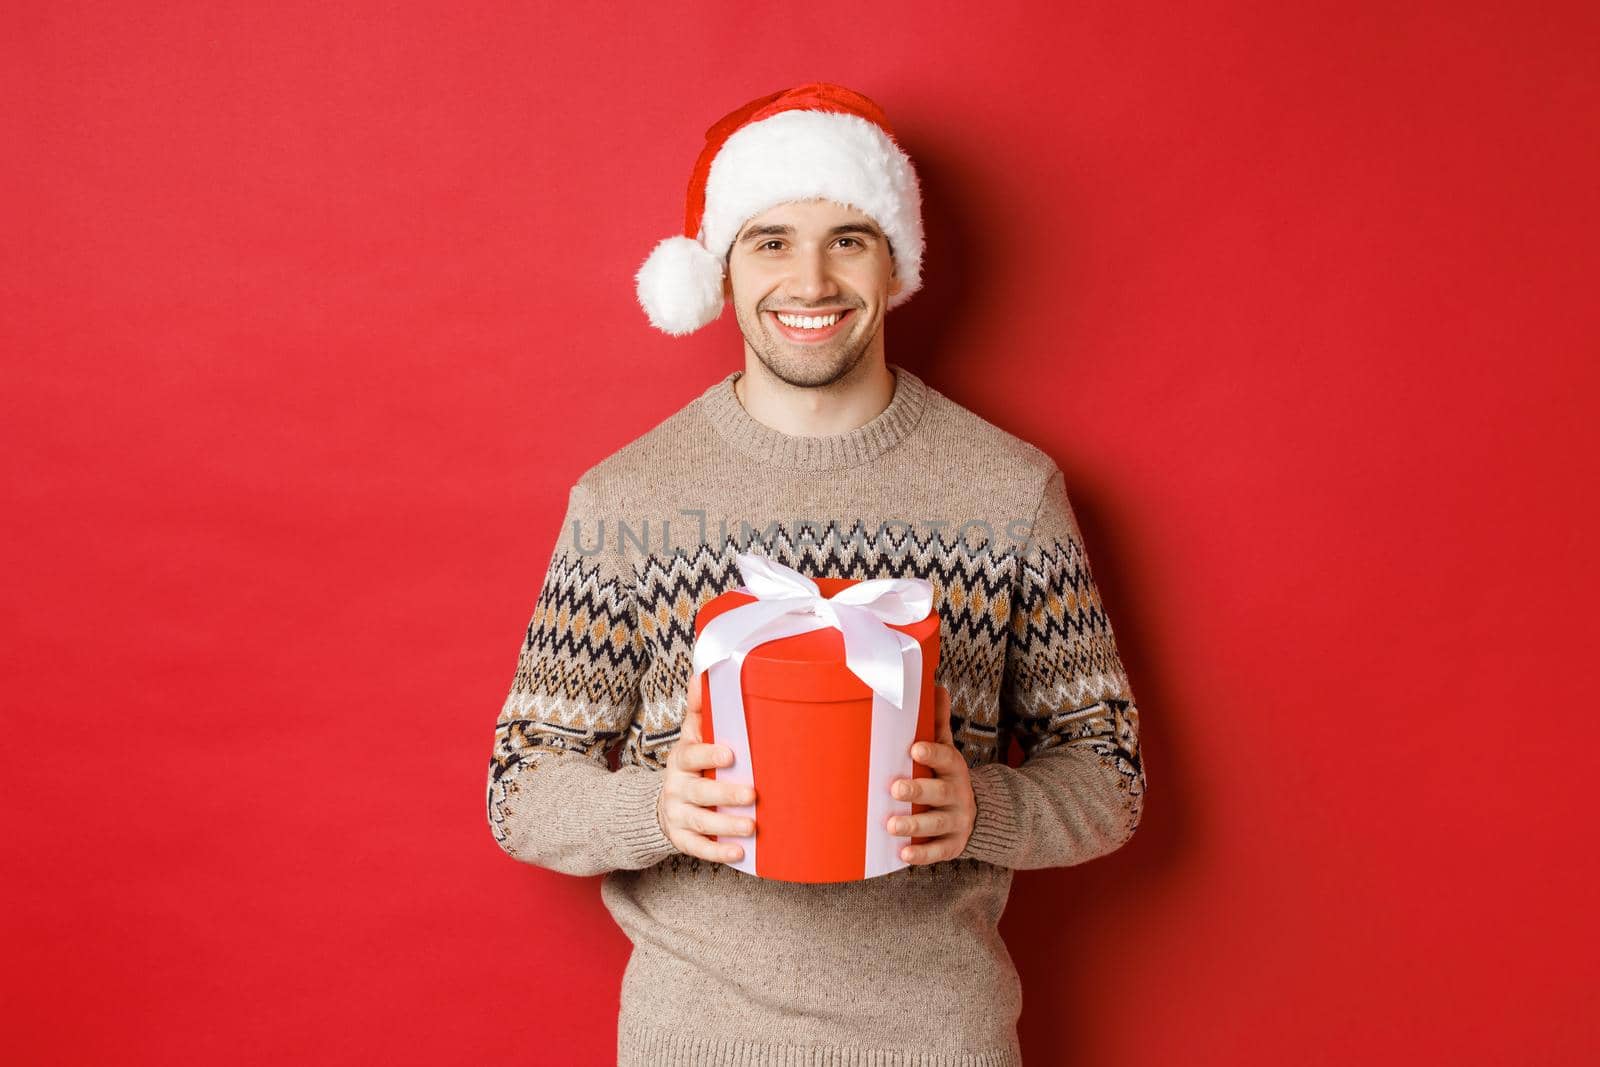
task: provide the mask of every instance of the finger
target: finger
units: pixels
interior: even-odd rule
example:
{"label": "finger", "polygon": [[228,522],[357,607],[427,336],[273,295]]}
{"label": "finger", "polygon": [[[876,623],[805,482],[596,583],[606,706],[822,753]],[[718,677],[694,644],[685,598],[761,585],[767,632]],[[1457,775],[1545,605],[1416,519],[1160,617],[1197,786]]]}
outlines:
{"label": "finger", "polygon": [[666,797],[663,803],[663,822],[671,837],[674,832],[685,831],[703,836],[720,835],[735,837],[751,836],[754,832],[754,820],[748,816],[742,816],[697,805],[684,799],[682,793],[678,792]]}
{"label": "finger", "polygon": [[900,851],[901,858],[909,864],[927,864],[955,858],[965,845],[958,834],[947,834],[928,842],[904,846]]}
{"label": "finger", "polygon": [[727,746],[697,741],[685,741],[681,746],[678,765],[680,769],[699,772],[706,769],[727,767],[732,763],[733,753]]}
{"label": "finger", "polygon": [[951,722],[951,704],[948,688],[939,684],[936,688],[936,729],[935,740],[953,745],[953,736]]}
{"label": "finger", "polygon": [[743,858],[743,848],[736,842],[711,841],[705,836],[685,828],[677,828],[672,839],[674,845],[683,853],[715,862],[733,862]]}
{"label": "finger", "polygon": [[755,820],[747,816],[740,816],[700,807],[689,807],[688,821],[691,828],[697,832],[707,835],[720,835],[730,837],[749,837],[755,834]]}
{"label": "finger", "polygon": [[958,751],[951,745],[943,743],[920,742],[912,747],[912,756],[915,761],[933,769],[937,773],[952,773],[958,763],[964,765],[965,761]]}
{"label": "finger", "polygon": [[744,783],[702,777],[689,783],[685,791],[686,801],[702,807],[741,806],[754,804],[756,795],[754,786]]}
{"label": "finger", "polygon": [[960,820],[956,812],[946,809],[941,809],[910,815],[903,815],[891,817],[886,824],[888,830],[893,836],[910,837],[936,837],[954,832],[959,829]]}
{"label": "finger", "polygon": [[955,782],[950,779],[934,778],[913,778],[899,779],[891,785],[891,794],[894,798],[924,805],[939,807],[950,805],[959,794]]}

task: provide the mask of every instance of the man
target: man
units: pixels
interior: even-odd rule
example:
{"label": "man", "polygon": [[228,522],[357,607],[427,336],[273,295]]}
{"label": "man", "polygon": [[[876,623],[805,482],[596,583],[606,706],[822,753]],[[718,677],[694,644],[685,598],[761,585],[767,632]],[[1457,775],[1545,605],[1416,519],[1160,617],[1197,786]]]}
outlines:
{"label": "man", "polygon": [[[686,233],[661,241],[637,275],[639,298],[654,326],[681,335],[714,320],[730,299],[744,343],[744,365],[577,479],[496,729],[487,811],[496,840],[515,859],[575,875],[603,874],[602,900],[634,945],[622,982],[619,1064],[774,1063],[1017,1064],[1021,983],[997,929],[1015,870],[1079,864],[1119,848],[1140,823],[1144,792],[1136,707],[1057,466],[1045,453],[976,416],[885,357],[884,318],[921,286],[922,230],[916,177],[877,105],[846,88],[817,82],[755,100],[712,127],[690,186]],[[701,741],[701,708],[690,675],[696,609],[741,582],[733,557],[748,547],[808,575],[928,578],[941,620],[938,741],[912,755],[935,773],[892,788],[928,810],[890,821],[892,834],[931,839],[901,851],[910,866],[863,881],[820,884],[774,881],[728,866],[758,823],[717,809],[759,801],[757,790],[700,773],[729,763],[729,749]],[[1013,736],[1027,757],[1014,769],[1005,760]],[[620,742],[617,770],[606,756]]]}

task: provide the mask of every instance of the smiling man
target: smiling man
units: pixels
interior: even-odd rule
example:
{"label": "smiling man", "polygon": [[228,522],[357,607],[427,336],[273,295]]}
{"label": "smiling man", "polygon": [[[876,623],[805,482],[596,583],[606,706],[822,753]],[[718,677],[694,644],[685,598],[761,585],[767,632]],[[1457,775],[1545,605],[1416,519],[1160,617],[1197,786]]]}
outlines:
{"label": "smiling man", "polygon": [[[489,770],[488,816],[496,841],[515,860],[575,875],[602,875],[602,901],[634,946],[622,982],[617,1048],[619,1064],[808,1063],[992,1067],[1019,1064],[1020,979],[997,929],[1016,870],[1081,864],[1121,847],[1139,826],[1145,799],[1136,707],[1058,466],[1041,450],[975,415],[885,356],[886,315],[921,287],[923,240],[917,177],[877,104],[842,86],[816,82],[754,100],[713,125],[690,181],[684,233],[660,241],[635,276],[639,300],[653,326],[678,337],[712,323],[730,301],[743,343],[743,363],[657,425],[578,476],[498,720]],[[940,618],[936,740],[911,752],[933,775],[890,784],[902,808],[885,818],[908,866],[861,881],[815,884],[761,878],[732,866],[761,832],[757,790],[703,773],[730,764],[730,749],[703,741],[702,712],[690,672],[697,608],[741,582],[734,556],[752,550],[811,576],[928,578]],[[1015,768],[1006,759],[1012,738],[1025,756]],[[1067,926],[1039,934],[1070,944]]]}

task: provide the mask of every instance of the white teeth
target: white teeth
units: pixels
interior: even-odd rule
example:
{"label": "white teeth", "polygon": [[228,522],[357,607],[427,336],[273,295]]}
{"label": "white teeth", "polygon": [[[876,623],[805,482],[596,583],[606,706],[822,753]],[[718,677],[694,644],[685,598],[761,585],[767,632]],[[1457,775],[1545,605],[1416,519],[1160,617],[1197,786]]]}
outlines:
{"label": "white teeth", "polygon": [[841,317],[840,312],[831,315],[822,317],[795,316],[791,315],[776,314],[777,319],[787,326],[808,329],[819,329],[835,324]]}

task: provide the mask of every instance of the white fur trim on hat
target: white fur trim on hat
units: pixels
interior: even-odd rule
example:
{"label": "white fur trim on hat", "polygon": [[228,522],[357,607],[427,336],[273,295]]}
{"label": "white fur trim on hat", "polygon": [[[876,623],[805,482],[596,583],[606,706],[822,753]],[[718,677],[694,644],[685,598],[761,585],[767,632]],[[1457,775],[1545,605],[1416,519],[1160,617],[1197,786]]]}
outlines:
{"label": "white fur trim on hat", "polygon": [[920,192],[910,160],[880,126],[855,114],[791,109],[733,132],[713,161],[707,178],[706,207],[702,222],[705,247],[720,257],[727,254],[743,223],[777,204],[820,197],[855,207],[878,223],[894,246],[895,264],[904,287],[889,300],[888,307],[898,307],[920,288],[923,245]]}
{"label": "white fur trim on hat", "polygon": [[789,109],[741,128],[730,135],[712,162],[706,181],[705,204],[698,241],[681,235],[660,241],[636,276],[638,298],[653,325],[675,336],[690,333],[716,319],[723,309],[723,261],[744,222],[781,203],[822,198],[852,206],[877,222],[891,243],[901,289],[889,298],[887,308],[899,307],[921,288],[924,244],[919,183],[909,158],[879,125],[852,113]]}

